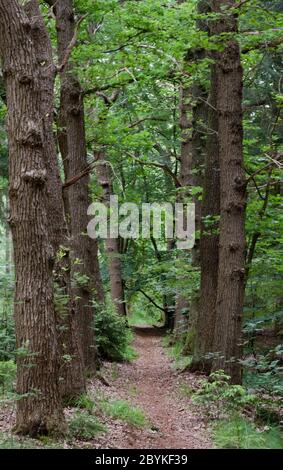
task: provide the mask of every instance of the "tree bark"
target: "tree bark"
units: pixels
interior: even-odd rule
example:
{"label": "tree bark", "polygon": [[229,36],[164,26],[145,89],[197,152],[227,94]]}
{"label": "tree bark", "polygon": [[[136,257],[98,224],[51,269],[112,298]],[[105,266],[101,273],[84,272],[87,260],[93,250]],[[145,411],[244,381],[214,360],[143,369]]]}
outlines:
{"label": "tree bark", "polygon": [[[105,241],[105,247],[108,260],[108,266],[110,282],[111,298],[118,314],[122,316],[126,316],[126,308],[122,269],[121,256],[119,246],[119,238],[112,238],[108,237]],[[103,191],[103,200],[106,205],[109,205],[110,201],[110,197],[113,192],[109,165],[106,163],[104,151],[97,154],[97,161],[102,163],[96,166],[96,173],[98,181]]]}
{"label": "tree bark", "polygon": [[[183,188],[188,188],[188,191],[182,191],[177,198],[179,202],[186,202],[188,196],[189,188],[202,187],[203,183],[203,175],[202,168],[204,157],[204,130],[203,122],[205,121],[206,109],[206,90],[199,82],[195,81],[191,86],[182,86],[180,96],[180,118],[181,140],[180,171],[179,180]],[[188,322],[191,330],[195,329],[196,318],[198,314],[199,306],[199,293],[194,294],[190,303],[188,298],[186,298],[181,295],[177,297],[175,316],[175,334],[187,332]],[[195,227],[196,233],[200,233],[201,223],[201,203],[200,194],[193,195],[193,201],[195,205]],[[192,61],[196,62],[202,60],[205,56],[205,51],[202,49],[195,49],[188,52],[185,59],[185,66]],[[200,265],[200,239],[196,237],[195,245],[192,249],[192,265],[196,267]],[[201,12],[205,11],[207,7],[200,1],[198,5],[198,11]],[[201,20],[197,25],[200,30],[204,30],[206,27]]]}
{"label": "tree bark", "polygon": [[0,0],[0,46],[7,92],[9,153],[9,174],[10,222],[13,240],[16,276],[15,299],[15,322],[17,347],[23,352],[17,356],[17,392],[20,397],[17,403],[16,429],[18,433],[34,435],[43,434],[59,434],[65,431],[64,417],[60,398],[58,378],[59,365],[53,293],[53,279],[52,272],[54,261],[49,235],[48,216],[47,172],[44,151],[43,109],[41,101],[40,74],[31,38],[31,24],[23,10],[15,0]]}
{"label": "tree bark", "polygon": [[[180,91],[180,123],[181,137],[180,160],[179,179],[182,189],[177,194],[177,203],[183,203],[188,199],[189,186],[191,181],[192,159],[192,120],[188,113],[192,111],[191,98],[192,100],[190,87],[181,86]],[[186,333],[188,324],[189,304],[189,298],[179,294],[176,299],[176,303],[174,319],[174,336],[177,338]],[[183,282],[184,276],[179,279]]]}
{"label": "tree bark", "polygon": [[220,209],[220,185],[219,162],[218,130],[217,97],[218,86],[217,83],[217,64],[213,64],[211,68],[211,76],[210,93],[208,111],[208,134],[206,150],[202,204],[202,216],[200,246],[201,283],[200,290],[200,306],[196,323],[196,329],[193,340],[194,347],[192,364],[189,368],[193,371],[198,371],[210,373],[211,369],[211,360],[208,354],[213,352],[213,347],[215,324],[215,314],[217,292],[219,245],[218,221]]}
{"label": "tree bark", "polygon": [[[43,110],[43,131],[44,143],[43,150],[47,171],[48,213],[50,238],[55,260],[54,270],[55,274],[55,299],[59,295],[67,299],[67,305],[62,311],[56,306],[60,303],[55,301],[55,306],[60,357],[60,389],[62,397],[66,400],[85,393],[86,387],[83,366],[83,359],[78,338],[78,318],[72,307],[69,251],[67,248],[69,243],[62,196],[62,184],[59,171],[56,146],[53,131],[54,99],[54,90],[56,70],[53,62],[52,47],[46,27],[39,8],[38,0],[31,0],[24,8],[31,22],[31,31],[37,63],[40,71],[39,75],[41,95],[41,102]],[[62,256],[58,255],[61,249]]]}
{"label": "tree bark", "polygon": [[[87,211],[90,204],[89,189],[89,174],[64,191],[67,202],[69,225],[71,236],[71,252],[73,289],[72,295],[75,300],[73,308],[77,313],[79,321],[79,334],[85,365],[90,370],[95,370],[95,341],[93,323],[95,310],[93,304],[93,300],[103,302],[104,297],[102,284],[100,276],[98,257],[98,248],[96,240],[90,239],[87,235],[88,216]],[[87,165],[87,158],[83,99],[79,82],[72,69],[72,65],[68,63],[61,72],[61,125],[64,129],[65,136],[61,135],[61,148],[65,171],[66,180],[81,172]],[[75,32],[75,25],[73,5],[72,0],[59,0],[53,5],[56,18],[59,63],[63,64],[66,58],[66,54]]]}
{"label": "tree bark", "polygon": [[[238,361],[241,355],[241,329],[244,295],[245,267],[245,209],[246,203],[245,178],[243,166],[242,94],[242,71],[239,45],[236,40],[231,37],[225,41],[223,51],[218,53],[218,82],[217,105],[219,120],[218,125],[219,143],[220,177],[220,224],[219,247],[219,261],[214,352],[219,356],[214,359],[213,370],[222,369],[231,376],[231,382],[236,383],[241,383],[241,367]],[[235,14],[223,14],[221,21],[222,33],[232,33],[237,32],[237,19]],[[213,0],[214,11],[219,12],[224,7],[232,7],[237,3],[233,0]]]}

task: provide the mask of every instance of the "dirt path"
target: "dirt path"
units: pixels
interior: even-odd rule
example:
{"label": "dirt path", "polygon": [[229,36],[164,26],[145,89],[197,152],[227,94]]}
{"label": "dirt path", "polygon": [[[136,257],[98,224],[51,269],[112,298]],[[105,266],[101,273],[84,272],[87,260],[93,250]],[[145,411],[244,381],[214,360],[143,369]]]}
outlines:
{"label": "dirt path", "polygon": [[[71,448],[76,447],[82,448],[123,449],[171,449],[212,448],[206,424],[196,406],[192,405],[189,396],[181,392],[186,386],[191,388],[198,382],[194,375],[175,371],[162,345],[162,336],[160,330],[144,327],[137,329],[134,345],[139,357],[132,363],[105,363],[102,372],[104,378],[109,382],[108,386],[96,378],[89,383],[89,393],[97,404],[96,413],[100,421],[106,425],[107,432],[99,434],[91,440],[67,440],[58,443],[59,447]],[[99,407],[105,397],[107,404],[117,400],[124,400],[132,406],[140,408],[147,419],[146,425],[142,428],[136,427],[123,420],[108,416]],[[10,403],[0,406],[0,431],[10,435],[11,444],[14,448],[16,443],[26,446],[40,447],[39,441],[29,440],[29,444],[24,438],[17,438],[10,433],[15,421],[15,407]],[[66,408],[66,417],[69,421],[77,410],[73,408]]]}
{"label": "dirt path", "polygon": [[205,424],[197,409],[191,405],[189,397],[184,397],[180,392],[184,384],[190,385],[197,379],[191,374],[184,374],[174,371],[162,345],[162,337],[151,328],[138,328],[134,345],[139,357],[132,364],[122,364],[117,366],[116,375],[116,380],[113,381],[113,369],[111,381],[111,365],[107,366],[104,372],[109,379],[110,387],[103,386],[103,392],[111,399],[124,399],[141,408],[148,418],[150,424],[143,429],[138,429],[126,423],[107,421],[108,433],[96,443],[99,447],[118,448],[161,448],[165,449],[176,448],[208,448],[212,447]]}

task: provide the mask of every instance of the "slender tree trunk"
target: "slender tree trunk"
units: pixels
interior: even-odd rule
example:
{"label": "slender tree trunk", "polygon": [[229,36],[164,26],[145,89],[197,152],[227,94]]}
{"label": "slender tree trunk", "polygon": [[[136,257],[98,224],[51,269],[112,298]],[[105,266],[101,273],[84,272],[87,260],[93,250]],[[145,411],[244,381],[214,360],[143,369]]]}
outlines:
{"label": "slender tree trunk", "polygon": [[[191,97],[191,91],[189,87],[182,86],[180,90],[180,120],[181,140],[180,161],[179,180],[182,186],[181,191],[178,192],[177,197],[177,202],[181,203],[185,203],[188,197],[188,187],[191,181],[192,153],[192,119],[189,115],[189,112],[192,112]],[[174,323],[174,336],[179,337],[187,331],[189,308],[189,300],[186,296],[178,294],[176,299],[176,303]],[[180,283],[184,282],[184,276],[181,276]]]}
{"label": "slender tree trunk", "polygon": [[[53,61],[51,42],[43,19],[40,12],[38,0],[31,0],[24,8],[31,21],[31,34],[33,41],[36,58],[40,71],[39,75],[41,95],[41,100],[43,111],[43,128],[44,144],[43,148],[47,171],[48,211],[50,239],[52,243],[53,253],[55,260],[55,295],[66,298],[67,304],[61,312],[58,307],[59,301],[55,302],[59,348],[60,352],[60,386],[61,394],[64,399],[72,398],[85,392],[86,388],[83,366],[83,359],[78,338],[78,319],[76,313],[72,308],[71,295],[70,265],[68,245],[68,232],[65,218],[62,194],[62,185],[58,167],[57,152],[53,131],[55,68]],[[58,254],[60,247],[62,255]]]}
{"label": "slender tree trunk", "polygon": [[[195,82],[189,87],[181,87],[180,102],[181,153],[179,181],[184,189],[178,196],[178,202],[187,202],[188,196],[189,188],[202,187],[203,182],[202,169],[204,154],[203,122],[205,119],[206,108],[205,104],[206,98],[206,91],[200,83]],[[199,293],[195,293],[189,303],[189,299],[181,295],[177,297],[175,317],[175,333],[182,333],[187,331],[187,327],[189,322],[189,330],[194,330],[199,308]],[[195,205],[195,230],[199,234],[201,223],[201,204],[200,193],[192,197]],[[191,61],[198,61],[204,58],[204,51],[201,49],[196,49],[187,53],[185,62],[185,66]],[[192,265],[196,267],[200,265],[200,242],[197,236],[192,252]],[[204,30],[204,25],[198,21],[198,27]],[[198,8],[201,12],[201,1]],[[188,189],[187,193],[185,190],[186,186]],[[191,346],[187,345],[188,349]]]}
{"label": "slender tree trunk", "polygon": [[[105,247],[108,260],[108,266],[110,282],[111,298],[119,315],[126,316],[126,307],[122,271],[122,267],[120,250],[118,238],[112,238],[108,237],[105,241]],[[109,205],[110,201],[110,197],[113,191],[109,166],[106,162],[104,153],[100,152],[97,156],[97,160],[102,163],[96,166],[96,171],[97,179],[103,190],[103,200],[106,205]]]}
{"label": "slender tree trunk", "polygon": [[[244,297],[245,265],[245,207],[246,203],[245,186],[245,178],[243,166],[243,148],[242,109],[242,72],[239,45],[235,39],[227,39],[223,52],[218,53],[218,82],[217,105],[219,117],[218,129],[219,135],[220,185],[220,220],[218,285],[216,309],[215,342],[214,351],[220,355],[214,360],[213,369],[224,369],[231,377],[233,383],[241,383],[241,367],[238,360],[241,355],[241,327]],[[221,23],[222,27],[222,33],[237,32],[237,22],[236,15],[223,16]],[[214,11],[219,11],[225,7],[232,7],[237,3],[233,0],[214,0]]]}
{"label": "slender tree trunk", "polygon": [[59,365],[53,293],[53,281],[52,270],[54,262],[49,236],[48,223],[47,172],[43,146],[44,142],[43,111],[41,100],[39,70],[31,38],[30,22],[23,10],[15,0],[0,0],[0,45],[7,93],[9,152],[9,171],[10,223],[13,237],[16,277],[15,298],[15,319],[17,348],[23,348],[24,354],[18,355],[17,392],[21,397],[17,402],[17,418],[16,429],[18,433],[34,435],[45,433],[62,433],[65,429],[63,413],[60,397],[58,379]]}
{"label": "slender tree trunk", "polygon": [[[71,238],[71,250],[73,295],[74,303],[73,308],[77,313],[79,321],[79,333],[85,364],[89,370],[95,370],[95,342],[93,324],[94,314],[93,299],[101,303],[104,297],[98,262],[98,248],[96,240],[90,239],[87,235],[87,229],[88,221],[87,210],[90,204],[89,191],[89,176],[86,176],[76,183],[68,188],[66,197]],[[61,136],[61,147],[64,163],[66,179],[69,179],[82,171],[87,165],[87,158],[83,99],[79,82],[73,72],[71,64],[66,64],[61,73],[61,124],[64,128],[65,136]],[[73,5],[73,0],[60,0],[53,2],[56,20],[59,63],[63,64],[65,60],[67,51],[75,32],[75,25]]]}

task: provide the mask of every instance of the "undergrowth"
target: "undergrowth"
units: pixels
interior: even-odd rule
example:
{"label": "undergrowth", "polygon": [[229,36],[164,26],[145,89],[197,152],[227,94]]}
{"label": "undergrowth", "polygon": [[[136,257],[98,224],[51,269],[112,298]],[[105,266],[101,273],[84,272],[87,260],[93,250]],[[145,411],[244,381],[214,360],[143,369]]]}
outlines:
{"label": "undergrowth", "polygon": [[103,396],[99,401],[99,405],[102,411],[107,415],[113,418],[119,419],[128,423],[136,427],[142,428],[146,426],[147,422],[144,412],[138,407],[136,407],[124,400],[109,400]]}
{"label": "undergrowth", "polygon": [[228,420],[221,420],[214,426],[212,434],[216,447],[221,448],[253,449],[283,449],[283,441],[281,433],[279,429],[275,427],[270,427],[266,426],[261,428],[250,422],[242,416],[237,415],[227,421]]}
{"label": "undergrowth", "polygon": [[88,440],[94,438],[98,434],[102,432],[106,432],[106,427],[101,423],[100,423],[96,417],[90,414],[77,411],[71,420],[69,424],[69,432],[70,436],[75,438],[80,439]]}
{"label": "undergrowth", "polygon": [[174,342],[171,335],[166,335],[163,340],[163,345],[168,355],[172,361],[172,368],[178,370],[184,370],[190,365],[191,361],[191,356],[187,355],[184,355],[184,343],[182,338],[178,339],[177,338]]}
{"label": "undergrowth", "polygon": [[269,406],[273,406],[273,399],[260,396],[240,385],[236,385],[230,384],[230,377],[221,370],[211,373],[208,379],[203,379],[199,389],[192,393],[192,401],[198,405],[201,405],[207,420],[213,423],[213,438],[216,446],[222,448],[233,448],[254,449],[258,448],[275,449],[279,449],[283,448],[282,431],[278,425],[275,426],[268,418],[268,413],[263,420],[258,411],[263,409],[267,411]]}
{"label": "undergrowth", "polygon": [[117,362],[124,361],[133,361],[137,356],[131,345],[133,338],[133,334],[127,324],[127,320],[117,314],[112,304],[108,304],[105,308],[98,308],[95,316],[94,325],[96,336],[96,344],[99,354],[102,358]]}

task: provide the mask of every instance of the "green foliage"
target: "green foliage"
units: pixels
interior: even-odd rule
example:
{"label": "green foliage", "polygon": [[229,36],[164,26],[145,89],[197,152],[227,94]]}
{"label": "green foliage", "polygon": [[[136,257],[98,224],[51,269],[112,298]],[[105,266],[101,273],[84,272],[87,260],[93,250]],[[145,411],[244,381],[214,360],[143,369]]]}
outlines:
{"label": "green foliage", "polygon": [[170,335],[167,335],[163,340],[163,344],[169,357],[173,360],[172,367],[177,370],[184,370],[190,365],[191,361],[191,356],[184,354],[184,338],[182,337],[175,339]]}
{"label": "green foliage", "polygon": [[30,439],[20,439],[16,438],[12,435],[4,434],[6,433],[1,433],[0,436],[0,449],[33,449],[38,448],[38,446],[36,442]]}
{"label": "green foliage", "polygon": [[283,378],[282,373],[283,369],[282,365],[283,349],[282,345],[278,345],[274,349],[270,349],[264,354],[259,354],[255,357],[249,357],[241,361],[244,368],[244,382],[248,387],[257,391],[271,394],[275,397],[282,397],[283,393]]}
{"label": "green foliage", "polygon": [[126,401],[122,400],[113,400],[109,401],[104,398],[100,403],[101,408],[107,415],[112,417],[116,419],[119,419],[137,427],[141,427],[141,428],[145,426],[147,421],[143,411],[139,408],[132,405]]}
{"label": "green foliage", "polygon": [[4,318],[0,320],[0,360],[5,361],[14,358],[15,342],[15,330],[13,317],[9,316],[4,319]]}
{"label": "green foliage", "polygon": [[119,316],[111,305],[106,308],[98,308],[96,313],[94,322],[96,337],[96,343],[100,356],[109,360],[120,361],[129,361],[134,359],[136,355],[130,345],[133,338],[131,331],[127,325],[126,319]]}
{"label": "green foliage", "polygon": [[0,364],[0,389],[2,394],[5,395],[9,392],[13,391],[14,384],[16,377],[16,370],[17,368],[15,363],[11,360],[7,361],[1,361]]}
{"label": "green foliage", "polygon": [[133,309],[129,317],[129,323],[131,326],[148,325],[153,326],[157,325],[161,323],[161,316],[159,311],[150,304],[145,302],[145,299],[140,296],[139,299],[135,299]]}
{"label": "green foliage", "polygon": [[89,277],[86,275],[79,272],[74,272],[73,275],[72,283],[74,287],[87,288],[89,285]]}
{"label": "green foliage", "polygon": [[219,419],[223,414],[241,410],[247,405],[255,405],[259,399],[255,395],[248,393],[244,387],[240,385],[230,385],[230,377],[220,370],[210,374],[209,378],[202,381],[199,389],[195,393],[193,397],[193,402],[200,403],[204,406],[209,417],[217,418]]}
{"label": "green foliage", "polygon": [[98,434],[106,431],[106,427],[97,420],[97,418],[91,415],[80,412],[76,412],[69,424],[69,430],[70,436],[78,439],[87,440],[94,438]]}
{"label": "green foliage", "polygon": [[[12,273],[2,272],[0,266],[0,361],[7,361],[14,358],[15,342],[15,328],[13,314],[13,294],[14,286],[13,277]],[[0,263],[1,261],[1,236],[0,238]],[[0,225],[0,236],[1,234],[1,223]]]}
{"label": "green foliage", "polygon": [[220,421],[214,426],[213,433],[213,437],[215,444],[218,448],[256,449],[283,449],[283,442],[282,435],[279,429],[275,428],[266,428],[260,429],[242,417],[237,415],[227,421],[227,420]]}
{"label": "green foliage", "polygon": [[179,392],[182,397],[188,398],[192,397],[195,392],[195,390],[186,384],[184,383],[185,384],[181,384],[179,388]]}
{"label": "green foliage", "polygon": [[78,408],[87,410],[90,414],[91,413],[93,412],[95,408],[95,404],[91,397],[87,394],[83,394],[75,399],[72,404],[73,406]]}

